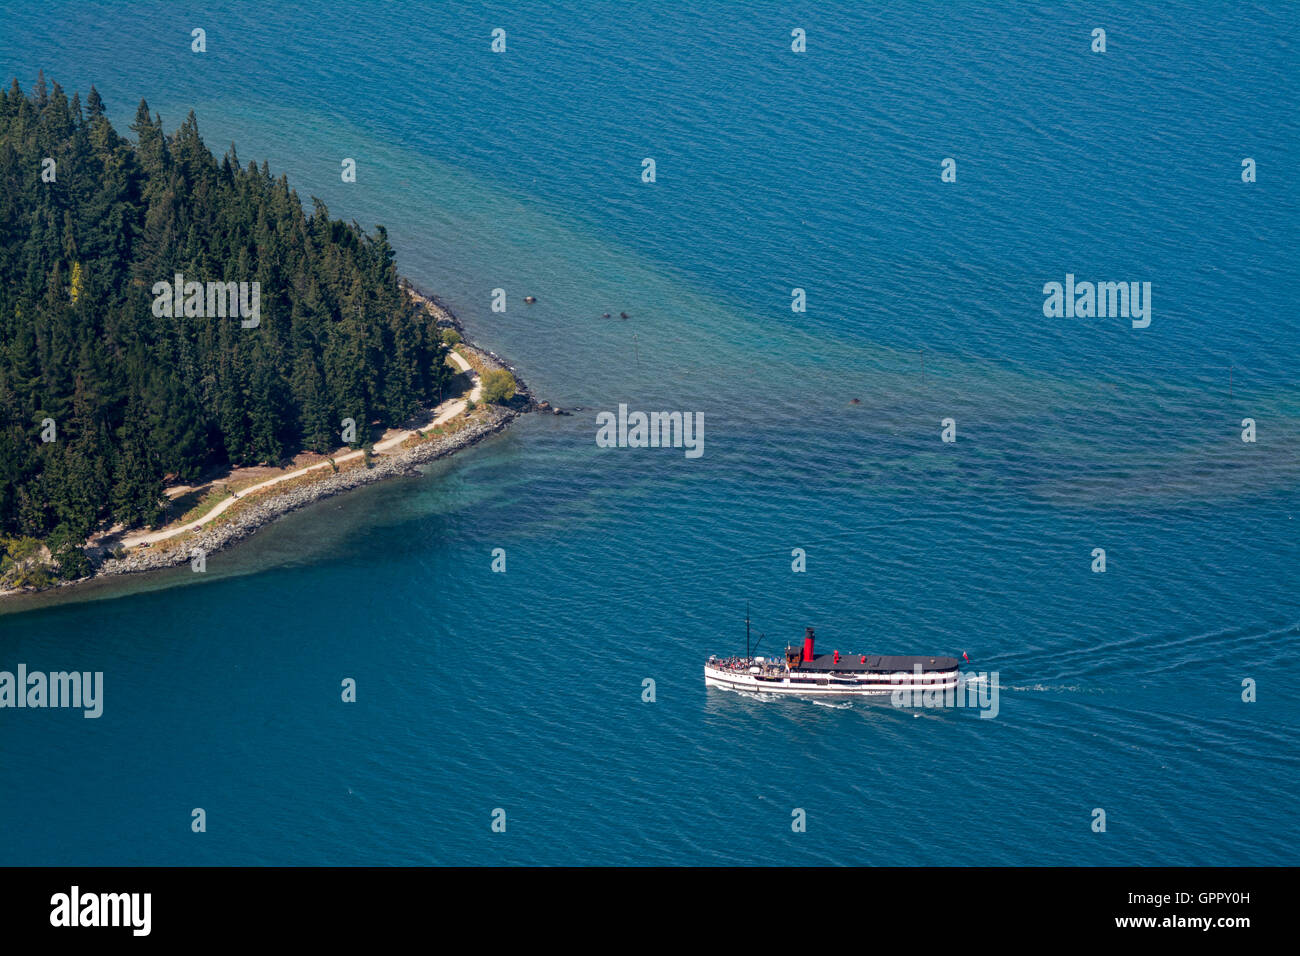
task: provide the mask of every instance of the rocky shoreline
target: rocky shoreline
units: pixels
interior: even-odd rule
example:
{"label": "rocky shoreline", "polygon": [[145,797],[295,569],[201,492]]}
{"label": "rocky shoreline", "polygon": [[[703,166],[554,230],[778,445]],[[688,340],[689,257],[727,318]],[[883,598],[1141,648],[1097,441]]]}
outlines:
{"label": "rocky shoreline", "polygon": [[285,491],[253,499],[230,515],[173,542],[155,547],[138,548],[124,557],[105,559],[96,570],[99,576],[135,573],[161,569],[186,563],[196,554],[210,555],[252,535],[262,527],[295,510],[354,488],[399,475],[416,476],[415,466],[442,458],[468,447],[503,429],[522,412],[508,408],[493,408],[489,417],[441,439],[423,441],[394,453],[373,456],[370,467],[359,466],[307,482]]}
{"label": "rocky shoreline", "polygon": [[504,369],[510,371],[516,382],[518,395],[522,397],[525,411],[538,411],[561,416],[571,415],[573,411],[582,411],[580,407],[563,409],[546,401],[536,401],[526,383],[516,368],[494,352],[472,344],[465,337],[465,330],[459,318],[435,296],[422,291],[407,280],[402,279],[403,288],[413,300],[427,309],[435,318],[440,327],[453,329],[462,336],[462,344],[487,368]]}
{"label": "rocky shoreline", "polygon": [[493,352],[476,346],[468,340],[464,326],[451,310],[442,303],[436,296],[422,291],[407,280],[402,279],[402,287],[413,301],[422,306],[432,315],[441,328],[455,330],[462,338],[461,345],[474,354],[477,359],[488,368],[504,369],[510,371],[516,382],[518,394],[524,397],[528,411],[539,407],[532,401],[531,392],[515,367]]}
{"label": "rocky shoreline", "polygon": [[[516,380],[516,395],[508,405],[481,406],[487,413],[454,433],[438,438],[426,438],[385,453],[372,455],[367,464],[342,469],[297,483],[286,489],[257,496],[213,520],[211,524],[153,546],[141,546],[118,558],[101,549],[86,549],[94,570],[91,575],[77,580],[59,582],[54,589],[75,586],[101,577],[154,571],[185,564],[198,554],[210,555],[236,544],[284,515],[351,489],[399,475],[417,476],[416,466],[447,457],[505,429],[514,418],[537,409],[565,415],[545,402],[536,403],[517,370],[498,355],[474,345],[464,338],[464,328],[453,312],[432,296],[417,290],[407,279],[401,282],[410,299],[432,313],[440,327],[454,329],[463,337],[458,346],[485,369],[507,369]],[[0,593],[0,595],[30,593],[31,589]]]}

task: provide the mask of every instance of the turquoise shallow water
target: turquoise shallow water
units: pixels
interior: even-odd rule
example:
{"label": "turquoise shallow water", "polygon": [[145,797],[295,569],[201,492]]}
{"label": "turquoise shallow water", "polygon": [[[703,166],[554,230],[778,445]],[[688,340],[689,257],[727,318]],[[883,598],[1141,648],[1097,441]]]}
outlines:
{"label": "turquoise shallow water", "polygon": [[[11,604],[0,620],[0,668],[104,670],[105,715],[0,711],[0,863],[876,863],[1295,864],[1298,693],[1288,677],[1299,634],[1300,417],[1294,260],[1297,22],[1289,5],[1239,6],[1229,21],[1202,4],[1009,6],[999,11],[916,5],[716,6],[702,13],[592,4],[300,5],[279,12],[173,4],[5,6],[0,71],[30,86],[39,67],[70,90],[96,84],[121,128],[143,94],[172,128],[194,107],[209,145],[261,160],[343,218],[387,225],[404,273],[447,299],[479,340],[510,358],[543,398],[588,410],[569,418],[536,417],[419,477],[361,490],[288,517],[207,566]],[[1001,674],[1000,715],[756,700],[703,689],[702,659],[740,649],[746,600],[769,651],[815,624],[823,646],[883,653],[969,653],[973,669]],[[618,405],[704,412],[705,455],[596,448],[594,412]],[[1153,282],[1153,323],[1043,317],[1041,285],[1065,276]],[[808,29],[809,54],[788,52],[792,25]],[[189,53],[191,27],[208,29],[209,53]],[[492,27],[508,30],[507,55],[487,51]],[[512,296],[504,317],[487,309],[493,287]],[[1108,28],[1108,53],[1087,51],[1095,25]],[[339,182],[341,157],[358,159],[358,183]],[[808,289],[808,313],[790,312],[791,287]],[[1257,159],[1259,183],[1240,182],[1241,157]],[[939,183],[943,157],[958,159],[958,183]],[[208,810],[208,833],[190,833],[190,809]],[[643,157],[657,158],[658,183],[638,181]],[[1259,422],[1259,442],[1240,442],[1241,418]],[[342,678],[358,680],[358,702],[339,702]],[[938,441],[944,417],[957,419],[957,444]],[[794,807],[808,811],[808,833],[790,832]],[[1107,549],[1107,573],[1089,571],[1093,548]],[[806,549],[807,573],[791,573],[791,549]],[[507,551],[507,574],[489,571],[495,547]],[[489,829],[495,807],[507,810],[506,834]],[[1245,678],[1258,682],[1258,702],[1240,701]],[[1095,807],[1107,811],[1107,833],[1090,830]]]}

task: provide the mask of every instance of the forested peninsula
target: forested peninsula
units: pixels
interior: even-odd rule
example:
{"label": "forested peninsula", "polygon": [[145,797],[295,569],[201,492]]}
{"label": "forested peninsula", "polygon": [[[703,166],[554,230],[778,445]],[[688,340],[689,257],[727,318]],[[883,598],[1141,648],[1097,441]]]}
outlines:
{"label": "forested peninsula", "polygon": [[[309,213],[284,176],[272,177],[266,163],[241,166],[233,145],[219,161],[204,145],[193,112],[170,136],[142,99],[130,128],[134,141],[116,132],[93,85],[84,102],[41,77],[33,92],[0,88],[0,560],[10,573],[39,549],[42,571],[55,579],[81,579],[93,569],[84,544],[103,528],[156,525],[165,511],[165,485],[194,482],[217,466],[283,465],[298,452],[367,447],[374,437],[438,402],[455,375],[437,315],[404,290],[385,231],[332,220],[324,203],[314,197]],[[200,284],[245,283],[261,292],[256,322],[204,313]],[[174,310],[160,288],[184,276]]]}

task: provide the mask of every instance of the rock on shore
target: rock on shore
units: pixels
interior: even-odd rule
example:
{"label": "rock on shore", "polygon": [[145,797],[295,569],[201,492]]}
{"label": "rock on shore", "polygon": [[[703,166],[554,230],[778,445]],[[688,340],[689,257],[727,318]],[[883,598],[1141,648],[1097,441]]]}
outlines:
{"label": "rock on shore", "polygon": [[[283,515],[350,489],[398,475],[416,474],[415,466],[453,454],[505,428],[515,418],[538,407],[527,386],[512,365],[494,353],[463,339],[464,328],[453,312],[434,297],[419,291],[405,279],[401,284],[413,301],[428,310],[440,327],[456,329],[462,336],[460,347],[469,352],[486,369],[508,369],[516,379],[516,396],[504,406],[485,406],[488,413],[455,433],[438,438],[425,438],[411,446],[371,456],[370,467],[357,466],[294,483],[293,487],[252,497],[214,519],[211,524],[149,547],[137,547],[121,558],[103,557],[103,552],[87,551],[93,565],[93,575],[73,581],[59,581],[57,587],[73,586],[101,575],[116,575],[152,571],[187,563],[196,552],[211,555],[248,537]],[[557,414],[568,414],[558,409],[551,409]]]}
{"label": "rock on shore", "polygon": [[435,439],[426,439],[411,447],[372,457],[372,467],[355,467],[312,480],[282,492],[259,496],[215,520],[213,525],[150,548],[138,548],[124,557],[105,560],[96,571],[101,575],[126,574],[160,569],[186,563],[196,551],[209,555],[251,535],[280,516],[349,489],[401,474],[413,474],[415,466],[447,456],[500,431],[520,413],[515,410],[492,407],[490,416],[451,435]]}

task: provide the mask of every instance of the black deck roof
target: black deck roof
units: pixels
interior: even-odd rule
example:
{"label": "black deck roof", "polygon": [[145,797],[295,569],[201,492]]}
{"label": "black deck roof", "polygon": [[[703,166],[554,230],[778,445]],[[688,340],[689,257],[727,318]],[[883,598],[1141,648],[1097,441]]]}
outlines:
{"label": "black deck roof", "polygon": [[815,656],[812,661],[800,663],[797,669],[801,671],[880,672],[904,672],[913,673],[916,665],[920,665],[923,673],[957,669],[960,665],[956,658],[950,657],[866,655],[863,663],[863,655],[841,653],[838,664],[834,662],[834,652]]}

